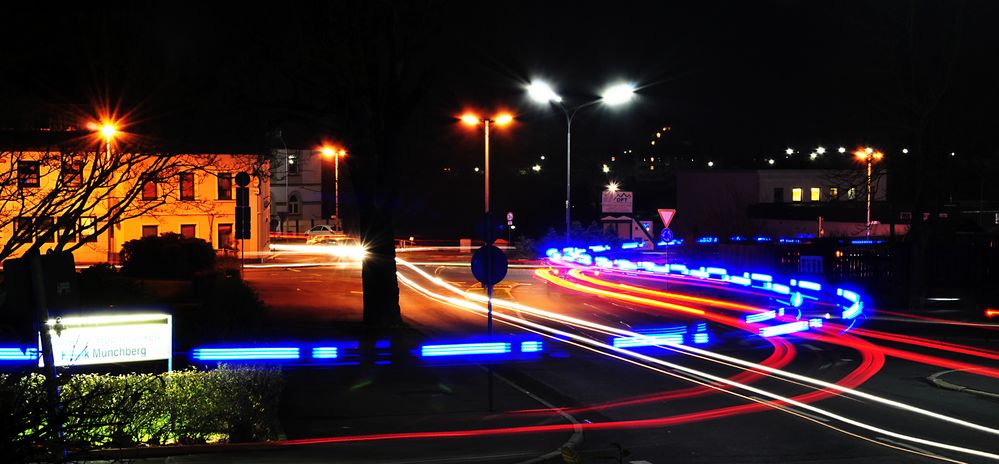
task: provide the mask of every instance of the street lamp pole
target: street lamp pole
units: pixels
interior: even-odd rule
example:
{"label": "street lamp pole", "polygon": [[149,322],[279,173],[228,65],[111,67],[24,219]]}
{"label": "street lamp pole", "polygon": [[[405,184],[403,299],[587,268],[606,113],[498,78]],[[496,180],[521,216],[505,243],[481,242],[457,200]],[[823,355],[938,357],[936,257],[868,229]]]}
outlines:
{"label": "street lamp pole", "polygon": [[566,198],[565,205],[566,213],[565,236],[566,244],[571,240],[571,125],[575,115],[581,109],[602,102],[612,105],[623,103],[631,99],[634,93],[634,87],[629,84],[618,84],[607,88],[600,98],[577,106],[570,109],[563,103],[563,99],[545,82],[538,81],[528,86],[528,92],[532,99],[539,102],[548,102],[561,109],[566,118],[567,126],[566,141],[566,164],[567,168],[566,177]]}
{"label": "street lamp pole", "polygon": [[[107,240],[107,260],[109,264],[113,264],[114,249],[113,245],[114,241],[113,238],[114,216],[112,212],[112,196],[110,191],[107,196],[108,201],[107,206],[108,221]],[[111,142],[117,131],[116,127],[111,123],[105,123],[100,129],[102,135],[105,141],[106,156],[106,160],[110,165],[111,159]],[[113,190],[114,186],[109,187]]]}

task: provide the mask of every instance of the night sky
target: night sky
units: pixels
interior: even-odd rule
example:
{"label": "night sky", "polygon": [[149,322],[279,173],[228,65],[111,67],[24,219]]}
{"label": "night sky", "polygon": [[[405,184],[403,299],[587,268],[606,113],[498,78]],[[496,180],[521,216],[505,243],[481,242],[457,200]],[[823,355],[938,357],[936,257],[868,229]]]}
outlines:
{"label": "night sky", "polygon": [[[493,141],[494,209],[520,212],[525,232],[536,235],[560,224],[564,189],[565,120],[562,113],[527,100],[523,85],[538,77],[548,81],[572,104],[588,101],[608,84],[626,79],[640,86],[639,98],[624,108],[584,108],[573,122],[574,195],[580,198],[578,216],[592,221],[597,193],[607,178],[596,170],[602,160],[624,149],[646,150],[655,129],[668,125],[673,129],[660,152],[716,161],[718,168],[761,167],[763,158],[782,156],[784,148],[872,144],[890,151],[919,145],[929,161],[956,150],[973,164],[995,160],[999,71],[998,5],[991,2],[819,2],[786,0],[753,2],[430,2],[427,15],[413,28],[422,32],[420,58],[428,76],[407,126],[406,153],[397,169],[402,173],[399,235],[454,236],[454,224],[472,224],[481,205],[481,179],[472,170],[482,164],[481,134],[458,126],[454,118],[466,109],[508,109],[518,116],[514,126],[497,130]],[[297,116],[317,98],[312,59],[316,22],[308,5],[215,5],[163,3],[0,7],[0,28],[4,44],[0,67],[0,128],[30,129],[46,126],[43,107],[94,108],[108,104],[134,123],[129,130],[172,144],[233,150],[253,150],[275,144],[264,134],[281,127],[290,145],[308,148],[333,135]],[[547,157],[541,174],[520,175],[543,155]],[[351,32],[330,30],[329,37]]]}

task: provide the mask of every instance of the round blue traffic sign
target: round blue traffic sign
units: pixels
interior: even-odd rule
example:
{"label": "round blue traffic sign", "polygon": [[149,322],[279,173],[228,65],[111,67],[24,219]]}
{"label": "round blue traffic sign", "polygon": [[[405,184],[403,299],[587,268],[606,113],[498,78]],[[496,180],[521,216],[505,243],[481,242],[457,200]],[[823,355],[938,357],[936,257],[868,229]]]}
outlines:
{"label": "round blue traffic sign", "polygon": [[508,260],[504,253],[498,248],[492,245],[489,245],[478,248],[473,254],[471,262],[471,267],[474,277],[485,285],[494,285],[499,282],[505,277],[508,267]]}

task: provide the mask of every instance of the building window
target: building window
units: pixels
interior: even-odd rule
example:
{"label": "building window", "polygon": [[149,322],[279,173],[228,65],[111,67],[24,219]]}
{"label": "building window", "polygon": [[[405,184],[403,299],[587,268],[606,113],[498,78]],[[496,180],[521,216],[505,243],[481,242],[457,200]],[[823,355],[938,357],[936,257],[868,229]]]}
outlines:
{"label": "building window", "polygon": [[82,160],[68,159],[63,162],[61,170],[61,180],[64,187],[75,188],[79,188],[82,182],[83,162]]}
{"label": "building window", "polygon": [[847,196],[849,200],[855,200],[856,198],[856,189],[852,187],[847,191]]}
{"label": "building window", "polygon": [[810,201],[817,202],[817,201],[821,201],[821,189],[819,188],[811,188],[810,191]]}
{"label": "building window", "polygon": [[222,200],[232,200],[232,189],[233,185],[232,181],[233,179],[231,173],[217,173],[218,185],[218,195],[217,199]]}
{"label": "building window", "polygon": [[288,153],[286,158],[287,168],[287,173],[291,175],[298,175],[300,172],[299,166],[299,162],[297,154],[292,154]]}
{"label": "building window", "polygon": [[776,188],[774,188],[773,197],[773,202],[776,203],[783,203],[784,201],[784,189],[780,187]]}
{"label": "building window", "polygon": [[62,216],[57,220],[58,227],[61,231],[63,240],[67,242],[76,242],[77,230],[75,221],[73,217]]}
{"label": "building window", "polygon": [[802,188],[793,188],[792,191],[792,202],[801,202],[803,198],[803,192]]}
{"label": "building window", "polygon": [[829,194],[830,200],[834,200],[838,199],[838,188],[834,187],[830,188],[829,189]]}
{"label": "building window", "polygon": [[[79,217],[79,236],[80,242],[97,242],[97,222],[95,217],[91,216]],[[113,230],[112,226],[109,230]]]}
{"label": "building window", "polygon": [[37,161],[17,161],[18,183],[19,187],[24,188],[39,187],[40,183],[40,174],[39,167],[40,163]]}
{"label": "building window", "polygon": [[14,234],[12,240],[21,243],[30,243],[34,237],[34,231],[32,225],[32,217],[17,217],[14,221]]}
{"label": "building window", "polygon": [[56,230],[54,217],[50,216],[39,218],[37,225],[37,235],[41,237],[44,243],[54,243],[56,240]]}
{"label": "building window", "polygon": [[142,237],[154,237],[158,235],[158,225],[142,225]]}
{"label": "building window", "polygon": [[180,200],[185,201],[193,201],[195,198],[194,173],[180,173]]}
{"label": "building window", "polygon": [[218,245],[219,249],[234,249],[233,228],[233,224],[218,224]]}
{"label": "building window", "polygon": [[180,235],[185,238],[196,238],[196,225],[190,224],[185,224],[180,226]]}
{"label": "building window", "polygon": [[300,215],[300,201],[297,193],[294,193],[289,196],[288,205],[288,213],[292,215]]}
{"label": "building window", "polygon": [[158,197],[158,188],[157,184],[154,179],[145,179],[142,189],[141,198],[142,200],[149,201],[156,200]]}

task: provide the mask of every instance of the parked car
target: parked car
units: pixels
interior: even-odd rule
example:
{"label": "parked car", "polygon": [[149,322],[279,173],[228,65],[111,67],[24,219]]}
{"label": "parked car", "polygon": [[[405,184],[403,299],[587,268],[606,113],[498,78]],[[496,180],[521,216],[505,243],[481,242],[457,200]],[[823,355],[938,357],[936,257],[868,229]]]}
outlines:
{"label": "parked car", "polygon": [[318,236],[332,236],[343,235],[342,232],[336,230],[333,226],[327,225],[316,225],[307,231],[307,237],[311,238]]}

